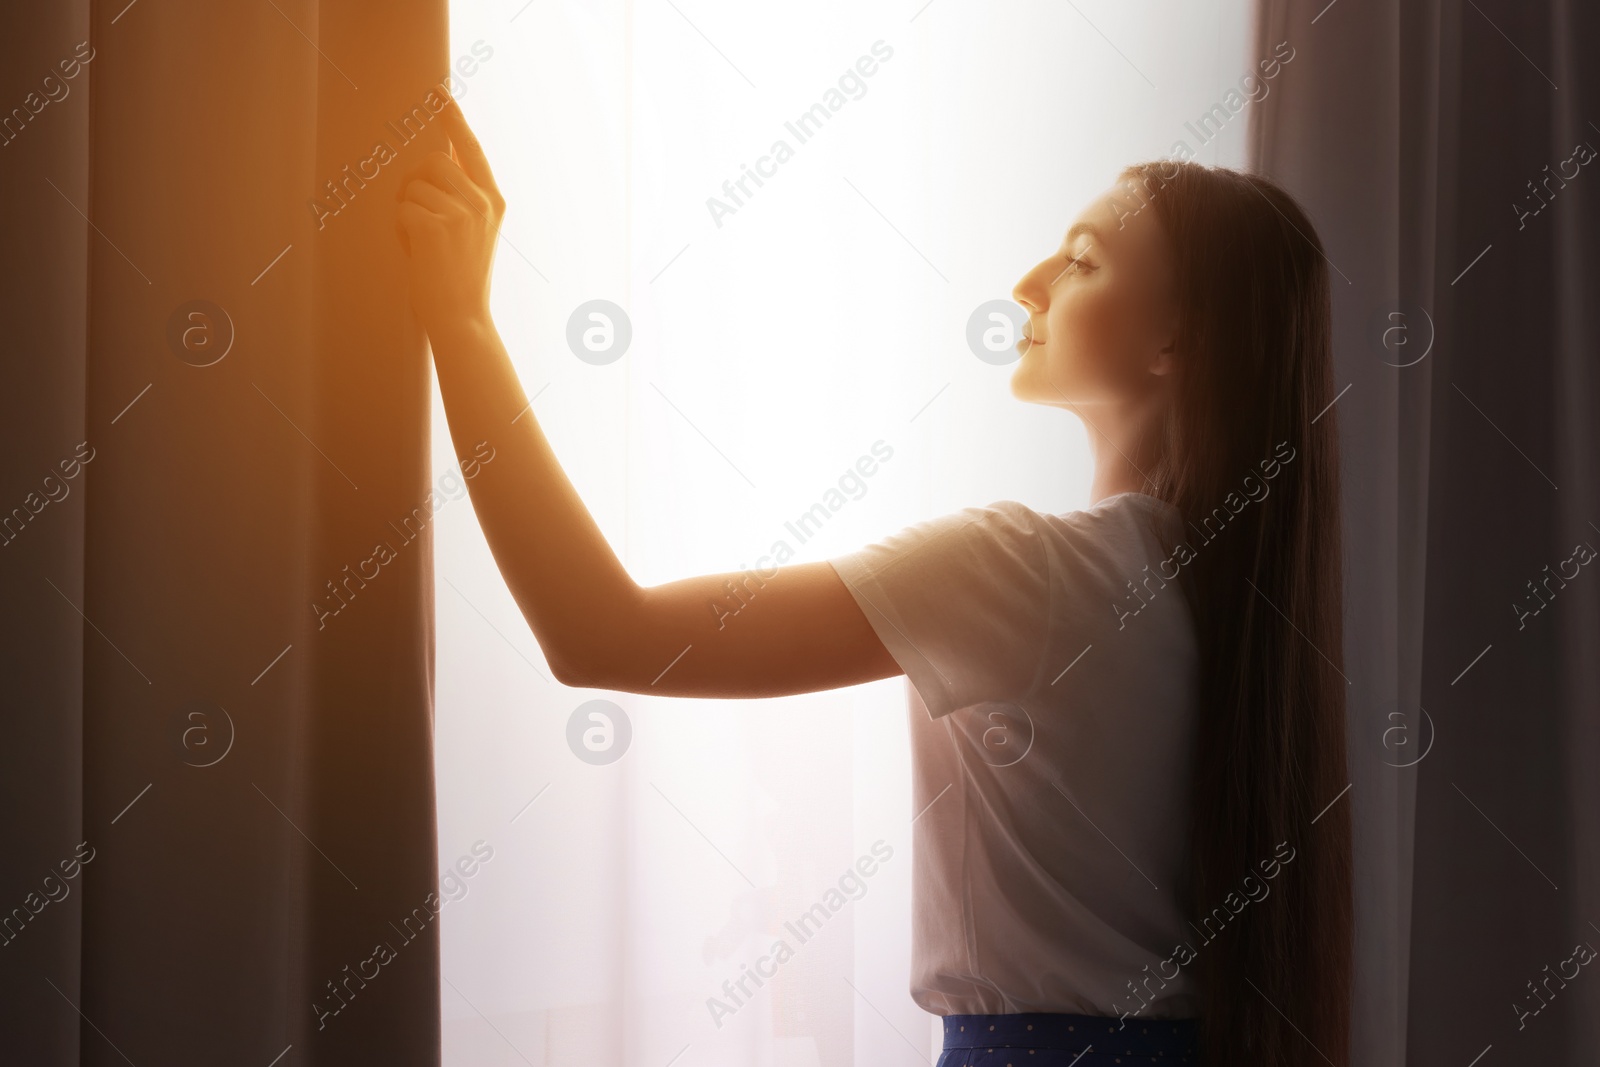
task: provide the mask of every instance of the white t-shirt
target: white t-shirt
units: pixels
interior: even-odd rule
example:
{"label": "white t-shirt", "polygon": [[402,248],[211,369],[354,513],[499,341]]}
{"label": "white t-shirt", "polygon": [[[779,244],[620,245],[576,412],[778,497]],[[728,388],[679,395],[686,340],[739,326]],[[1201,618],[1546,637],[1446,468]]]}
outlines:
{"label": "white t-shirt", "polygon": [[1174,947],[1192,939],[1177,895],[1187,873],[1190,767],[1197,716],[1198,653],[1191,613],[1166,549],[1148,526],[1167,523],[1169,546],[1182,539],[1179,510],[1148,494],[1121,492],[1085,510],[1050,516],[1006,500],[925,521],[831,562],[908,680],[913,773],[913,1000],[934,1015],[1056,1012],[1182,1019],[1200,1014],[1193,965],[1173,970]]}

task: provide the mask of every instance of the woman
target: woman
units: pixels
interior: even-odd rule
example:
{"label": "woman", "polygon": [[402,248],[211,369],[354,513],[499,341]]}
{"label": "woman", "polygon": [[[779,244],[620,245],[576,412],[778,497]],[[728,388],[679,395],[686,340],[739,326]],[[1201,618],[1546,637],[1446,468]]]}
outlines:
{"label": "woman", "polygon": [[[453,151],[432,153],[398,195],[414,310],[429,336],[456,449],[490,440],[498,458],[470,483],[474,506],[499,567],[558,679],[573,686],[690,697],[772,697],[908,676],[915,788],[913,997],[946,1024],[940,1067],[1184,1062],[1226,1067],[1346,1062],[1350,975],[1350,836],[1344,758],[1337,461],[1326,266],[1311,223],[1288,195],[1261,177],[1172,161],[1130,167],[1014,290],[1029,319],[1011,389],[1019,399],[1069,408],[1090,426],[1096,464],[1090,509],[1048,516],[1008,500],[934,519],[843,557],[741,575],[704,575],[644,589],[632,581],[574,491],[533,417],[489,314],[489,275],[503,202],[480,147],[453,102],[445,114]],[[736,624],[716,610],[731,583],[743,592]]]}

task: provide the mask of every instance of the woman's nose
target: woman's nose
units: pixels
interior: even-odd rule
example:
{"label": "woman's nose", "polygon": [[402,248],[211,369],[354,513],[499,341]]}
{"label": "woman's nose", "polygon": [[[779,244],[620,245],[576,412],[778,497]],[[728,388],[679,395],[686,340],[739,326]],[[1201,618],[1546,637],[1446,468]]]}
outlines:
{"label": "woman's nose", "polygon": [[1043,312],[1047,303],[1047,287],[1040,282],[1040,274],[1045,264],[1041,263],[1025,275],[1015,285],[1013,291],[1013,300],[1033,312]]}

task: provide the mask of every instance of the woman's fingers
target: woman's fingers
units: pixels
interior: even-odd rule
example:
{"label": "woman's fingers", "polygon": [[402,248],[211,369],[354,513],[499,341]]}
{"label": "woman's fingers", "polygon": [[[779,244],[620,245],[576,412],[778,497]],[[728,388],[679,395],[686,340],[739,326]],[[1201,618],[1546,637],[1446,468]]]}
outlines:
{"label": "woman's fingers", "polygon": [[445,152],[436,150],[427,154],[417,168],[407,176],[407,185],[418,179],[429,182],[439,189],[461,200],[481,217],[487,218],[492,205],[491,199]]}
{"label": "woman's fingers", "polygon": [[[412,309],[430,335],[453,324],[481,318],[488,322],[488,292],[498,226],[501,216],[498,193],[481,187],[473,172],[482,156],[471,153],[461,125],[440,123],[451,130],[450,151],[426,152],[405,175],[397,187],[397,226],[402,246],[407,248]],[[486,166],[477,173],[487,175]]]}
{"label": "woman's fingers", "polygon": [[401,201],[396,215],[397,227],[406,237],[401,241],[409,255],[414,242],[409,239],[431,231],[442,222],[440,216],[411,200]]}
{"label": "woman's fingers", "polygon": [[430,181],[419,177],[407,182],[403,188],[403,200],[411,201],[436,214],[444,214],[449,211],[453,196]]}
{"label": "woman's fingers", "polygon": [[489,202],[498,212],[503,210],[504,204],[485,154],[477,138],[468,125],[456,99],[450,98],[441,114],[455,154],[460,161],[460,167],[478,188],[484,192]]}

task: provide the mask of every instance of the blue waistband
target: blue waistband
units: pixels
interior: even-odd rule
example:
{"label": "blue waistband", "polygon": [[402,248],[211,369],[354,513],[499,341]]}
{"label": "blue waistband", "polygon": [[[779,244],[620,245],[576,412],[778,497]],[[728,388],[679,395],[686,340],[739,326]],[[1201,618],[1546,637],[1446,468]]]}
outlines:
{"label": "blue waistband", "polygon": [[1016,1013],[1012,1014],[960,1014],[943,1016],[944,1049],[1034,1048],[1081,1052],[1088,1050],[1120,1056],[1158,1057],[1165,1062],[1182,1064],[1186,1055],[1191,1063],[1198,1061],[1198,1019],[1137,1019],[1061,1013]]}

